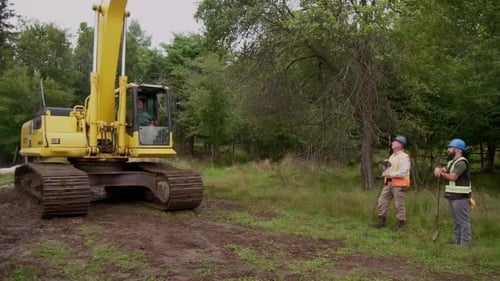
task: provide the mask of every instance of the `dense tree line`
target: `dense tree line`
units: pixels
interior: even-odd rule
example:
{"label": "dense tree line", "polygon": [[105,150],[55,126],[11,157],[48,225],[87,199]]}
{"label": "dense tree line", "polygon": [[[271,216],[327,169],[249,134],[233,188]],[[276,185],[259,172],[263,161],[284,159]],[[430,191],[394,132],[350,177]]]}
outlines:
{"label": "dense tree line", "polygon": [[[461,136],[473,147],[485,143],[490,156],[484,170],[493,171],[495,151],[500,139],[500,78],[499,33],[500,4],[492,0],[466,2],[441,0],[427,1],[312,0],[308,1],[238,0],[202,0],[199,4],[196,16],[206,26],[203,34],[177,34],[171,44],[164,43],[158,48],[152,48],[150,38],[135,21],[130,24],[127,40],[127,73],[129,80],[167,84],[180,99],[176,115],[177,132],[176,137],[177,149],[193,152],[197,143],[215,159],[221,157],[221,149],[237,143],[254,159],[269,157],[278,159],[289,152],[309,159],[360,163],[363,188],[374,187],[373,176],[374,148],[388,147],[391,134],[406,134],[410,141],[410,149],[415,159],[434,158],[450,138]],[[82,103],[88,93],[92,53],[93,28],[82,23],[78,31],[76,45],[72,46],[68,32],[52,24],[20,21],[14,26],[15,7],[6,0],[0,0],[0,151],[3,161],[8,161],[17,147],[20,126],[40,107],[39,91],[42,80],[47,104],[58,106],[69,106]],[[422,182],[428,166],[416,164],[416,179]]]}

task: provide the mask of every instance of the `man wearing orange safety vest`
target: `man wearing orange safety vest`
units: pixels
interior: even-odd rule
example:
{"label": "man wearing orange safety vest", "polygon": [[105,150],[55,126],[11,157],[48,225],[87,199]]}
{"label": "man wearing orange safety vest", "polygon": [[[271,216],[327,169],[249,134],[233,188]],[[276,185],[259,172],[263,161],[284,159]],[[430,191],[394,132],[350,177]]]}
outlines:
{"label": "man wearing orange safety vest", "polygon": [[468,159],[462,156],[466,149],[466,143],[461,139],[456,138],[451,140],[447,147],[447,153],[450,160],[445,167],[436,167],[434,170],[435,177],[440,177],[450,181],[445,187],[445,196],[449,201],[450,213],[454,222],[454,234],[451,242],[458,245],[467,246],[471,243],[472,239],[471,226],[469,212],[470,208],[471,188],[471,177]]}
{"label": "man wearing orange safety vest", "polygon": [[399,135],[392,139],[391,147],[393,152],[389,159],[384,161],[384,170],[382,174],[384,178],[384,186],[378,199],[379,222],[372,226],[379,228],[386,226],[386,217],[388,208],[391,201],[394,197],[397,214],[397,222],[394,230],[397,231],[404,227],[406,220],[405,191],[409,190],[410,184],[410,172],[411,164],[409,155],[404,150],[407,144],[407,140],[405,136]]}

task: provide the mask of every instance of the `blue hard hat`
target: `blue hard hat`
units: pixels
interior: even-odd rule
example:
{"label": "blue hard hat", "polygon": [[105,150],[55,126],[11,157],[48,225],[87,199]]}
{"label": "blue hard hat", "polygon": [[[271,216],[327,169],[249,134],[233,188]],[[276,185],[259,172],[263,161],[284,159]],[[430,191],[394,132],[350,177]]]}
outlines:
{"label": "blue hard hat", "polygon": [[447,147],[449,148],[452,147],[459,149],[463,152],[466,150],[466,143],[462,139],[456,138],[450,141]]}
{"label": "blue hard hat", "polygon": [[396,141],[397,141],[403,145],[405,147],[407,144],[407,140],[405,136],[401,135],[398,135],[391,140]]}

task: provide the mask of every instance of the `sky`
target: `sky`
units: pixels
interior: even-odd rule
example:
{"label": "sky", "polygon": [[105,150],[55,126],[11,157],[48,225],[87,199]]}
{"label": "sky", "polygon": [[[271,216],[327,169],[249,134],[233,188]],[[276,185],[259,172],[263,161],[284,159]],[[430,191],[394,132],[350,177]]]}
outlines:
{"label": "sky", "polygon": [[[194,16],[199,0],[128,0],[127,10],[130,12],[129,22],[132,19],[137,20],[145,33],[151,37],[153,47],[158,47],[161,42],[166,43],[172,43],[173,37],[173,33],[180,33],[184,34],[195,33],[201,33],[202,26],[195,21]],[[44,23],[51,22],[64,29],[68,29],[70,33],[76,37],[76,32],[81,22],[87,22],[89,26],[94,27],[95,18],[95,14],[92,8],[93,4],[101,4],[102,0],[9,0],[15,13],[29,19],[34,19]]]}

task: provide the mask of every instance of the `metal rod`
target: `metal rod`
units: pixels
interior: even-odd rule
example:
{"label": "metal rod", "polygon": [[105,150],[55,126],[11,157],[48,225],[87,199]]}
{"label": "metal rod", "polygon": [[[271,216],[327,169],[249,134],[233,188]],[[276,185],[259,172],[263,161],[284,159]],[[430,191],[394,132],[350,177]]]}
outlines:
{"label": "metal rod", "polygon": [[97,51],[98,34],[99,26],[99,20],[100,6],[94,4],[93,9],[95,12],[95,16],[94,33],[93,52],[93,59],[92,72],[96,72],[97,70]]}
{"label": "metal rod", "polygon": [[125,74],[125,65],[126,49],[127,31],[127,17],[125,14],[124,19],[123,29],[122,36],[122,51],[121,70],[121,75],[124,76]]}

